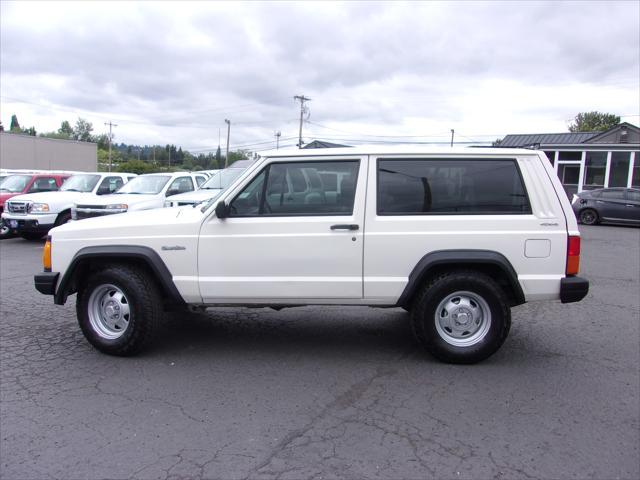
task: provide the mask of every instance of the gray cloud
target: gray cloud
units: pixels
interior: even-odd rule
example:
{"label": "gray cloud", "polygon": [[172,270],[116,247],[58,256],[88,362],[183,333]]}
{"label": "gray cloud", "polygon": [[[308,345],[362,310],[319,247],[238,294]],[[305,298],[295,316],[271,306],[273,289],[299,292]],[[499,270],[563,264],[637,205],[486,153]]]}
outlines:
{"label": "gray cloud", "polygon": [[[38,120],[56,122],[69,116],[55,107],[124,119],[117,135],[130,141],[151,142],[149,131],[184,145],[206,145],[228,115],[238,125],[234,133],[237,144],[271,139],[273,129],[287,128],[295,132],[296,107],[291,96],[304,93],[312,96],[312,121],[339,126],[346,131],[376,130],[386,125],[407,126],[412,118],[424,118],[425,128],[440,121],[448,123],[476,115],[478,107],[491,95],[498,111],[510,107],[502,102],[510,95],[492,86],[519,84],[533,89],[586,85],[597,91],[607,86],[638,90],[639,49],[639,8],[637,2],[574,2],[344,3],[269,3],[219,4],[201,3],[13,4],[2,2],[0,71],[3,121],[10,115],[5,97],[50,105],[48,113],[38,109]],[[544,115],[545,107],[522,98],[513,111]],[[611,98],[611,108],[637,109],[637,94],[630,94],[628,103]],[[568,114],[550,100],[545,112],[554,121]],[[570,107],[573,114],[591,107],[587,102]],[[202,135],[208,125],[214,134]],[[462,97],[470,99],[464,106],[458,100]]]}

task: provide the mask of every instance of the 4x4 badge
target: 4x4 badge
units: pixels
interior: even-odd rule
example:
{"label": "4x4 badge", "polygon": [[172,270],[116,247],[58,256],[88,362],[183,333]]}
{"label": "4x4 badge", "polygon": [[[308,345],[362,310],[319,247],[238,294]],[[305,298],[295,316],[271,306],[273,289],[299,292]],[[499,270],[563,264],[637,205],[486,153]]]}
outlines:
{"label": "4x4 badge", "polygon": [[182,250],[186,250],[186,247],[177,245],[175,246],[163,246],[162,245],[161,250],[166,251]]}

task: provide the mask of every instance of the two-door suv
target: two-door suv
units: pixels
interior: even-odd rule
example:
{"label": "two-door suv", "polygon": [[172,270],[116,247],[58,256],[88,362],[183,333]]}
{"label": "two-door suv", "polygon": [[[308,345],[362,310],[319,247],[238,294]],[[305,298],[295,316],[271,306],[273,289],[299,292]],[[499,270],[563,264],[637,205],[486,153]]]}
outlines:
{"label": "two-door suv", "polygon": [[77,317],[84,335],[98,350],[115,355],[131,355],[148,345],[165,309],[224,305],[285,307],[304,305],[361,305],[409,309],[414,334],[424,348],[444,362],[475,363],[493,354],[507,338],[511,323],[510,308],[530,300],[580,301],[588,292],[588,282],[578,276],[580,240],[576,219],[564,190],[544,153],[530,150],[357,147],[316,150],[279,150],[266,153],[219,196],[201,205],[128,213],[67,224],[53,229],[42,253],[45,272],[35,276],[35,286],[41,293],[53,295],[56,304],[64,304],[68,296],[77,292]]}

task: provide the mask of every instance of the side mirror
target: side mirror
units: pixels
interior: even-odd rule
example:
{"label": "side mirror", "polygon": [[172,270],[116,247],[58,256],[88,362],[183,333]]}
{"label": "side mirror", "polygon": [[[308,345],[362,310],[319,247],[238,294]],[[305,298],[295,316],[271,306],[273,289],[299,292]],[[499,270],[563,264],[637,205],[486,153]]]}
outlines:
{"label": "side mirror", "polygon": [[103,186],[99,187],[96,193],[98,195],[103,195],[112,193],[109,187],[110,186]]}
{"label": "side mirror", "polygon": [[177,194],[180,193],[178,189],[168,189],[166,193],[166,197],[172,196]]}
{"label": "side mirror", "polygon": [[215,211],[217,218],[222,219],[227,218],[229,214],[229,206],[222,201],[216,205],[216,207]]}

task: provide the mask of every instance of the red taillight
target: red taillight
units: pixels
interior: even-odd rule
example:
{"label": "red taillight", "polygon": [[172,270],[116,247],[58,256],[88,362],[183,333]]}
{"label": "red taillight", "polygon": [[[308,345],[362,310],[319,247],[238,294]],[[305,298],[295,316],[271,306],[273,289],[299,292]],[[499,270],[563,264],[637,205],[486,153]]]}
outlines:
{"label": "red taillight", "polygon": [[580,236],[569,236],[568,239],[567,254],[566,275],[577,275],[579,271],[580,255]]}

